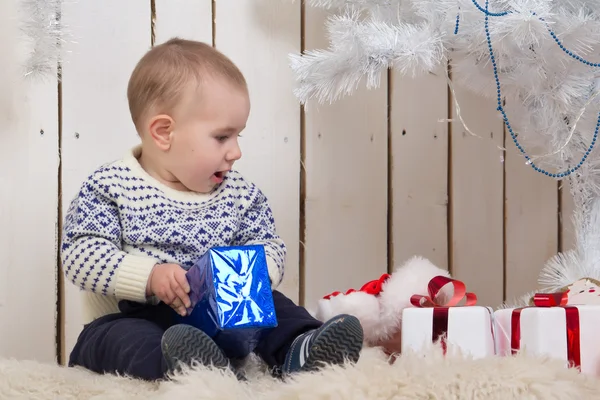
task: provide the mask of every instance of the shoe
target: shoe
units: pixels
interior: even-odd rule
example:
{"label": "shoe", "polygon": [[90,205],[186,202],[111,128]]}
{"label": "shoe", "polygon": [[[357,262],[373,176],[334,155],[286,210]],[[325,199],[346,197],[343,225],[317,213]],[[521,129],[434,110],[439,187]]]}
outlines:
{"label": "shoe", "polygon": [[206,334],[202,331],[189,325],[182,324],[178,324],[167,329],[162,336],[161,345],[161,349],[170,372],[172,372],[179,368],[180,364],[191,366],[194,361],[206,366],[212,366],[216,368],[225,369],[229,366],[229,360],[213,340]]}
{"label": "shoe", "polygon": [[353,363],[358,361],[363,343],[363,329],[358,319],[354,316],[342,314],[335,317],[326,322],[319,328],[300,335],[293,342],[287,354],[281,370],[283,375],[303,371],[313,371],[324,365],[331,364],[342,364],[347,360]]}

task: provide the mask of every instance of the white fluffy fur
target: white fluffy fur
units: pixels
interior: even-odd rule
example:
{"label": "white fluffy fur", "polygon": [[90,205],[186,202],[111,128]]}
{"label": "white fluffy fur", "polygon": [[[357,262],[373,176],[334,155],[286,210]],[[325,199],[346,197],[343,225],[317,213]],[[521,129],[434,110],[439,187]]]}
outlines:
{"label": "white fluffy fur", "polygon": [[409,259],[404,265],[395,269],[390,278],[382,287],[382,291],[379,298],[362,292],[356,292],[346,295],[342,294],[330,298],[330,300],[321,299],[318,304],[318,309],[315,315],[320,321],[325,321],[336,315],[344,313],[354,315],[360,320],[364,330],[366,343],[373,344],[391,338],[400,328],[400,321],[403,309],[411,306],[410,297],[415,294],[428,295],[428,282],[434,277],[440,275],[449,277],[448,272],[437,267],[428,260],[418,256]]}
{"label": "white fluffy fur", "polygon": [[380,306],[379,301],[376,297],[363,292],[354,292],[347,295],[343,294],[333,297],[329,300],[321,299],[318,304],[318,309],[315,316],[318,320],[325,321],[339,314],[348,314],[356,316],[361,322],[365,335],[364,339],[366,343],[375,343],[379,337],[378,333],[381,329]]}
{"label": "white fluffy fur", "polygon": [[122,378],[95,375],[84,371],[28,362],[0,360],[0,398],[37,400],[54,399],[68,400],[83,399],[113,400],[122,399],[166,400],[177,399],[246,399],[250,400],[301,399],[342,399],[346,400],[421,399],[496,399],[500,400],[521,399],[533,400],[578,399],[600,399],[600,380],[587,377],[564,367],[562,362],[531,358],[522,355],[514,357],[493,357],[475,360],[454,356],[443,357],[439,348],[433,346],[429,352],[417,354],[408,353],[400,357],[391,366],[383,353],[375,349],[365,350],[357,365],[346,367],[329,367],[317,373],[298,375],[284,383],[263,373],[261,366],[251,365],[248,382],[239,382],[230,374],[199,368],[168,382],[157,385]]}
{"label": "white fluffy fur", "polygon": [[384,321],[380,334],[382,338],[388,338],[399,329],[403,308],[412,307],[410,299],[413,294],[428,295],[428,283],[434,277],[439,275],[449,277],[448,271],[439,268],[423,257],[415,256],[393,272],[390,279],[383,286],[380,301],[382,311],[380,317]]}
{"label": "white fluffy fur", "polygon": [[147,399],[148,394],[157,390],[158,385],[145,383],[130,379],[98,375],[78,369],[69,369],[48,364],[44,364],[30,361],[0,360],[0,399],[29,400],[62,399],[60,400],[89,399],[117,400],[126,399]]}

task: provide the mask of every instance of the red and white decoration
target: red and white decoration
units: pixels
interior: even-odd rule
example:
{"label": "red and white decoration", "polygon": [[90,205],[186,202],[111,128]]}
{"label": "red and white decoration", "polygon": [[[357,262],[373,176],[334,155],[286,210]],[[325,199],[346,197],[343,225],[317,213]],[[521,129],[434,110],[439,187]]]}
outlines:
{"label": "red and white decoration", "polygon": [[497,338],[498,354],[506,356],[519,352],[523,352],[533,355],[564,360],[566,366],[579,369],[583,373],[600,377],[600,347],[597,340],[600,327],[600,308],[598,301],[598,287],[588,279],[581,279],[570,286],[568,291],[560,293],[537,293],[533,299],[533,306],[498,310],[494,314]]}
{"label": "red and white decoration", "polygon": [[334,292],[325,296],[319,300],[316,315],[318,319],[324,321],[338,314],[345,313],[356,316],[360,321],[364,329],[365,341],[366,346],[381,346],[389,353],[399,353],[401,349],[401,324],[402,312],[405,308],[414,307],[411,303],[411,297],[415,294],[427,295],[430,280],[437,276],[449,277],[448,272],[435,266],[428,260],[421,257],[413,257],[391,274],[384,274],[378,279],[363,285],[360,290],[350,289],[344,293]]}
{"label": "red and white decoration", "polygon": [[[476,306],[477,298],[475,294],[467,292],[464,283],[460,281],[441,276],[436,276],[429,282],[429,296],[415,295],[410,299],[415,308],[407,308],[403,310],[401,347],[402,352],[411,351],[420,351],[430,346],[435,342],[440,341],[444,352],[454,354],[458,353],[475,358],[481,358],[495,354],[495,346],[492,319],[493,312],[491,308]],[[459,305],[464,300],[463,306]]]}

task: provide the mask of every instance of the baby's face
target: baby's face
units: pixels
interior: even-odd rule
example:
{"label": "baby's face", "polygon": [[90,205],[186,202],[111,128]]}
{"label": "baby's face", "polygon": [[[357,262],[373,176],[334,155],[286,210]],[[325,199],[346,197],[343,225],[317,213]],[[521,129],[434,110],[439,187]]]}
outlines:
{"label": "baby's face", "polygon": [[203,84],[199,93],[192,93],[184,99],[175,112],[175,125],[171,140],[171,148],[168,154],[169,169],[181,184],[191,191],[202,193],[208,193],[221,183],[225,174],[231,169],[236,161],[241,158],[241,152],[238,141],[238,136],[246,125],[250,110],[250,104],[247,92],[224,81],[214,80]]}

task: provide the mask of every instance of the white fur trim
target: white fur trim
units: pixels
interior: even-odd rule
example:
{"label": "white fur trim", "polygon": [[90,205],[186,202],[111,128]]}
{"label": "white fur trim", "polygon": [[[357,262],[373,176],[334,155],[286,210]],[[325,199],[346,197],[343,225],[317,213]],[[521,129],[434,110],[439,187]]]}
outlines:
{"label": "white fur trim", "polygon": [[423,257],[415,256],[393,272],[388,280],[384,283],[380,297],[381,317],[380,331],[377,333],[381,339],[388,339],[400,329],[402,310],[408,307],[413,307],[409,300],[413,294],[428,295],[428,284],[431,279],[436,276],[440,276],[450,277],[449,271],[441,269]]}
{"label": "white fur trim", "polygon": [[363,326],[365,342],[370,344],[389,339],[400,330],[402,312],[404,308],[411,307],[410,299],[413,294],[428,295],[428,282],[436,276],[450,277],[448,271],[438,268],[428,260],[417,256],[410,259],[403,265],[395,270],[386,283],[384,283],[379,297],[363,292],[353,292],[349,294],[340,294],[329,299],[320,299],[315,317],[323,322],[339,314],[348,314],[356,316]]}
{"label": "white fur trim", "polygon": [[332,297],[328,300],[324,299],[319,300],[318,305],[317,318],[323,322],[328,320],[339,314],[347,314],[352,315],[358,318],[363,328],[365,342],[370,343],[377,339],[377,334],[380,330],[379,326],[380,322],[380,305],[377,297],[363,292],[353,292],[347,295],[342,294]]}

